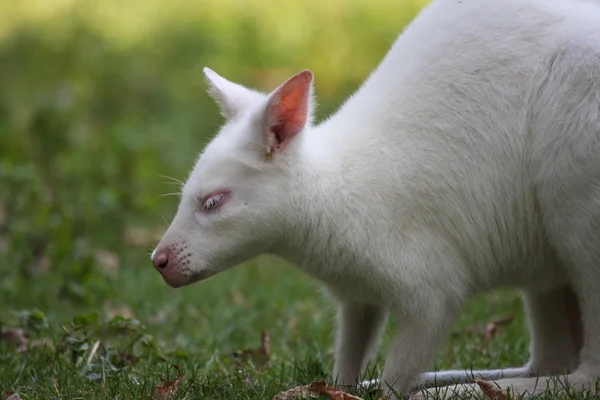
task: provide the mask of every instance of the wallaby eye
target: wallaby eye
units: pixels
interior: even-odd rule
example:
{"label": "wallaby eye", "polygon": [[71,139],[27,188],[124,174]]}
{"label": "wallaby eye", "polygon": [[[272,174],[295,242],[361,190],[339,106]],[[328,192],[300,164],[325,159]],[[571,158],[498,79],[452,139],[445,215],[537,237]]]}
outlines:
{"label": "wallaby eye", "polygon": [[215,208],[220,205],[224,201],[225,197],[225,193],[214,193],[216,194],[211,194],[207,196],[206,196],[202,202],[202,206],[205,212]]}

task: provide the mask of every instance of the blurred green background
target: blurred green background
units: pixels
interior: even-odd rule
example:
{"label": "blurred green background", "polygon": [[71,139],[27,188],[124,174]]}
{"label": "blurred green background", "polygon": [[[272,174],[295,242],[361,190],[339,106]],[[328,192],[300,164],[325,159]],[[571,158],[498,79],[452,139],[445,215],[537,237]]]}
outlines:
{"label": "blurred green background", "polygon": [[[141,276],[150,275],[158,281],[146,254],[175,213],[178,199],[160,195],[179,191],[177,186],[167,185],[164,175],[185,181],[198,153],[216,131],[222,121],[212,100],[208,98],[201,68],[208,66],[231,80],[269,92],[294,73],[308,67],[315,72],[319,106],[318,119],[328,114],[357,86],[378,63],[402,28],[415,16],[424,1],[310,0],[300,2],[224,0],[97,0],[5,0],[0,3],[0,183],[3,271],[1,295],[10,306],[40,306],[41,299],[52,293],[52,300],[60,300],[59,292],[97,302],[104,285],[116,290],[124,283],[117,279],[108,286],[103,278],[87,281],[77,273],[98,270],[98,250],[109,258],[116,254],[121,269],[134,270]],[[30,295],[25,301],[19,292],[23,284],[29,284]]]}
{"label": "blurred green background", "polygon": [[[156,352],[146,356],[146,362],[160,353],[159,361],[126,366],[128,372],[150,377],[137,383],[145,391],[154,384],[154,374],[174,359],[186,366],[187,376],[207,375],[207,370],[227,374],[219,354],[257,345],[262,328],[270,330],[274,364],[295,365],[294,374],[270,377],[278,382],[289,383],[330,374],[334,309],[316,286],[294,268],[265,256],[201,284],[177,290],[168,287],[154,270],[147,255],[176,211],[178,196],[161,196],[180,189],[161,174],[184,181],[198,153],[223,122],[214,103],[208,98],[201,68],[208,66],[230,80],[269,92],[294,73],[306,68],[313,70],[318,101],[317,120],[333,112],[379,62],[403,28],[427,1],[417,0],[308,0],[289,2],[270,0],[1,0],[0,7],[0,301],[0,321],[7,328],[25,327],[30,338],[51,336],[57,342],[64,340],[65,328],[96,323],[93,317],[73,322],[72,318],[96,311],[104,322],[117,315],[138,320]],[[57,355],[24,365],[24,355],[9,351],[10,345],[0,343],[0,389],[20,390],[24,396],[57,384],[57,391],[107,393],[72,371],[80,371],[77,357],[87,357],[95,330],[70,342],[73,366]],[[469,318],[476,319],[515,305],[515,296],[499,296],[480,304]],[[111,358],[92,359],[90,370],[105,370],[106,362],[117,372],[115,391],[128,394],[131,382]],[[463,347],[450,349],[444,365],[456,367],[473,361]],[[519,353],[507,362],[522,362],[526,356]],[[102,346],[97,354],[111,355],[109,346]],[[318,360],[316,364],[297,360],[309,357]],[[526,336],[517,345],[525,352]],[[43,321],[46,331],[30,321]]]}

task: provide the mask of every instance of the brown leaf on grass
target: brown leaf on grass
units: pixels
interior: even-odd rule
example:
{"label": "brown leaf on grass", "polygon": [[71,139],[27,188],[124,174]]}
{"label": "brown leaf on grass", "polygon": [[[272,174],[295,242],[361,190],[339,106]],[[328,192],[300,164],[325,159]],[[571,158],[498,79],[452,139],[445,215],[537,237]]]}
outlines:
{"label": "brown leaf on grass", "polygon": [[487,397],[491,400],[510,400],[506,392],[502,390],[499,386],[494,383],[490,382],[477,378],[475,378],[475,381],[480,388]]}
{"label": "brown leaf on grass", "polygon": [[179,373],[178,377],[173,381],[165,381],[164,378],[161,378],[163,385],[155,387],[152,396],[152,400],[164,400],[171,399],[177,394],[182,378],[184,374],[180,370],[177,365],[172,365]]}
{"label": "brown leaf on grass", "polygon": [[2,395],[2,399],[5,400],[22,400],[22,399],[14,394],[14,392],[7,390],[5,390]]}
{"label": "brown leaf on grass", "polygon": [[273,400],[304,399],[309,398],[317,398],[321,395],[325,395],[329,400],[362,400],[361,398],[347,393],[335,387],[329,387],[325,381],[318,381],[308,385],[298,386],[276,395]]}
{"label": "brown leaf on grass", "polygon": [[321,393],[326,395],[330,400],[362,400],[360,397],[352,395],[342,391],[342,390],[336,388],[326,387],[327,388],[323,389]]}
{"label": "brown leaf on grass", "polygon": [[241,351],[234,352],[230,354],[231,359],[232,358],[239,368],[241,368],[241,362],[251,360],[258,369],[266,368],[269,366],[270,356],[270,339],[269,334],[267,330],[263,330],[261,333],[261,347],[254,349],[249,349]]}
{"label": "brown leaf on grass", "polygon": [[20,328],[16,329],[2,328],[1,333],[1,340],[8,343],[16,346],[18,352],[23,352],[27,350],[28,340],[24,331]]}
{"label": "brown leaf on grass", "polygon": [[[494,318],[489,321],[484,325],[479,324],[469,327],[466,331],[472,334],[483,335],[485,340],[491,340],[499,331],[501,327],[510,323],[515,320],[515,314],[510,314],[505,316]],[[456,332],[451,335],[454,336],[458,336],[461,334]]]}
{"label": "brown leaf on grass", "polygon": [[492,339],[498,332],[501,326],[503,326],[514,321],[515,315],[510,313],[509,315],[492,319],[486,324],[484,332],[484,336],[486,340]]}
{"label": "brown leaf on grass", "polygon": [[320,394],[318,390],[314,390],[314,385],[318,385],[322,384],[326,386],[326,384],[323,380],[309,385],[298,386],[285,391],[278,394],[273,397],[273,400],[303,399],[310,398],[318,398]]}

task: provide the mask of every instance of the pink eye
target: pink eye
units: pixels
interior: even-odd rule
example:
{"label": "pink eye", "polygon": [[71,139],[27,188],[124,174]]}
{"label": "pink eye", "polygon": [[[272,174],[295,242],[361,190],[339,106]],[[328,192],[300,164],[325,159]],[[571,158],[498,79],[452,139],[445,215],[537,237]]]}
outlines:
{"label": "pink eye", "polygon": [[215,208],[220,205],[224,200],[226,196],[226,193],[217,193],[206,196],[203,202],[203,210],[208,211]]}

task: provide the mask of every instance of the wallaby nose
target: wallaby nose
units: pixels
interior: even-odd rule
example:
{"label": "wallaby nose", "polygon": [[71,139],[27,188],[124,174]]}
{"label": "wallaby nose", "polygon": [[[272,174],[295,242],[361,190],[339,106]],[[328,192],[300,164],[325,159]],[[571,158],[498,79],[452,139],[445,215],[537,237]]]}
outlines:
{"label": "wallaby nose", "polygon": [[156,254],[152,261],[155,267],[158,271],[162,273],[167,266],[169,261],[169,251],[167,250],[161,250]]}

